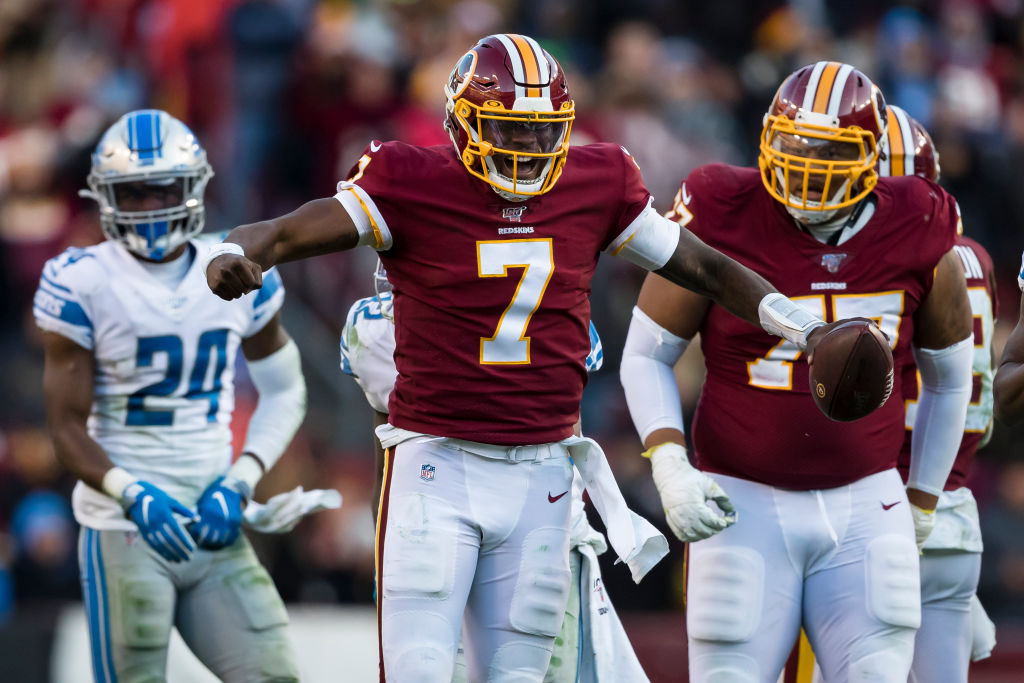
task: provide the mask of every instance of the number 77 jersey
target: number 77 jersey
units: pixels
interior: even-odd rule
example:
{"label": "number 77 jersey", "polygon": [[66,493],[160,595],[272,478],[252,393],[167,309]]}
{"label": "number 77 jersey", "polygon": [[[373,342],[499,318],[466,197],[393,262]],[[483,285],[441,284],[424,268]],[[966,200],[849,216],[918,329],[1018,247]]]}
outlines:
{"label": "number 77 jersey", "polygon": [[396,426],[418,432],[494,444],[523,445],[558,441],[572,434],[586,377],[585,362],[589,351],[590,283],[601,250],[614,251],[630,237],[633,221],[651,202],[633,159],[619,146],[600,144],[571,148],[562,175],[551,191],[521,202],[509,201],[467,173],[451,145],[423,148],[394,142],[372,143],[354,168],[349,180],[339,184],[337,196],[357,224],[373,234],[394,290],[397,381],[389,403],[390,421]]}
{"label": "number 77 jersey", "polygon": [[693,171],[683,184],[670,217],[694,231],[701,239],[761,274],[785,294],[828,322],[853,316],[874,319],[889,339],[896,367],[893,397],[868,417],[849,423],[830,421],[810,401],[806,358],[795,346],[745,322],[712,303],[699,329],[708,372],[691,429],[695,451],[702,469],[791,489],[830,489],[895,466],[905,433],[900,370],[913,360],[914,315],[931,288],[935,265],[953,246],[958,218],[954,200],[937,185],[916,177],[882,178],[872,194],[873,212],[861,229],[838,246],[825,245],[803,230],[765,190],[757,170],[711,164]]}

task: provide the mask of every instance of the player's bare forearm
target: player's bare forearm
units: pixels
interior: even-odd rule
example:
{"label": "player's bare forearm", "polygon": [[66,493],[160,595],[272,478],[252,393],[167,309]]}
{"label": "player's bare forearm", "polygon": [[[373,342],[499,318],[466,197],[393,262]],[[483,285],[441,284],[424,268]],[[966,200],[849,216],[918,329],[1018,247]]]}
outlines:
{"label": "player's bare forearm", "polygon": [[655,430],[645,438],[643,444],[645,449],[650,449],[665,443],[675,443],[681,445],[685,445],[685,435],[676,429],[664,428]]}
{"label": "player's bare forearm", "polygon": [[960,264],[960,259],[953,250],[949,250],[937,264],[932,286],[914,317],[915,326],[914,345],[919,348],[932,349],[942,349],[968,338],[972,335],[974,330],[973,315],[970,304],[963,268]]}
{"label": "player's bare forearm", "polygon": [[100,446],[88,434],[86,425],[91,409],[94,382],[93,353],[57,333],[44,333],[45,362],[43,380],[44,398],[48,425],[58,460],[76,477],[97,490],[102,490],[103,475],[114,465]]}
{"label": "player's bare forearm", "polygon": [[1024,295],[1022,295],[1020,319],[1008,338],[993,382],[995,417],[1002,422],[1008,424],[1016,424],[1024,415]]}
{"label": "player's bare forearm", "polygon": [[755,325],[760,326],[758,307],[765,295],[777,291],[767,280],[740,263],[704,243],[691,232],[683,228],[676,250],[665,265],[655,273],[674,283],[711,299],[734,314]]}
{"label": "player's bare forearm", "polygon": [[247,258],[261,266],[264,271],[276,264],[349,249],[357,246],[359,235],[349,215],[339,201],[330,197],[310,201],[291,212],[277,218],[237,227],[230,232],[224,241],[241,245]]}

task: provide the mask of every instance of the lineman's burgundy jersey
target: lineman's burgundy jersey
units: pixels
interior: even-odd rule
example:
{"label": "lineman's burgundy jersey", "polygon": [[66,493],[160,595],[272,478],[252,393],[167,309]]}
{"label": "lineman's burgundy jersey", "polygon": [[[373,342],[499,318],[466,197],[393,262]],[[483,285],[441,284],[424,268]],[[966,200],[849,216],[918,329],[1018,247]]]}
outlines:
{"label": "lineman's burgundy jersey", "polygon": [[585,360],[589,352],[590,282],[600,253],[622,235],[651,200],[634,160],[618,145],[598,144],[571,148],[561,177],[550,192],[522,202],[508,201],[467,173],[451,146],[417,147],[397,142],[371,143],[350,177],[373,201],[367,210],[383,219],[392,245],[380,254],[394,288],[397,382],[388,404],[391,424],[424,433],[503,445],[524,445],[556,441],[571,436],[586,379]]}
{"label": "lineman's burgundy jersey", "polygon": [[874,318],[891,340],[896,367],[894,397],[870,416],[849,424],[829,420],[810,399],[806,360],[796,346],[744,321],[712,303],[700,329],[707,375],[694,419],[692,434],[697,460],[703,469],[787,488],[800,489],[832,488],[895,466],[904,435],[900,380],[902,367],[912,360],[913,316],[931,286],[935,266],[953,244],[958,219],[953,199],[935,184],[916,177],[882,178],[873,194],[877,202],[872,218],[860,231],[837,248],[825,245],[799,229],[783,207],[764,190],[758,170],[713,164],[696,169],[683,183],[672,216],[708,243],[761,274],[785,294],[827,321],[858,316]]}
{"label": "lineman's burgundy jersey", "polygon": [[[993,292],[993,262],[987,251],[972,239],[959,235],[954,248],[964,268],[974,321],[974,335],[973,386],[971,402],[968,408],[964,435],[954,465],[945,485],[945,490],[954,490],[964,486],[972,468],[975,454],[992,421],[994,406],[992,390],[994,371],[992,360],[992,339],[995,318],[998,314],[997,299]],[[916,367],[912,361],[904,367],[903,396],[906,408],[905,437],[899,460],[899,468],[905,482],[909,471],[911,436],[916,415],[919,383]]]}

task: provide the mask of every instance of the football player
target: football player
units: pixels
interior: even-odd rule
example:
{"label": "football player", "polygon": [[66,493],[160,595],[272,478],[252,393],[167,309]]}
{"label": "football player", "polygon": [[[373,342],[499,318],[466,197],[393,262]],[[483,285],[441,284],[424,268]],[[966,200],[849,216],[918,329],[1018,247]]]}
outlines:
{"label": "football player", "polygon": [[[567,607],[544,682],[552,683],[638,681],[647,680],[609,598],[605,595],[597,557],[607,549],[604,537],[589,525],[584,508],[582,483],[577,473],[573,478],[570,547],[571,588]],[[340,347],[342,371],[356,379],[373,411],[376,425],[387,423],[388,401],[398,374],[394,363],[395,335],[392,291],[382,264],[378,262],[374,276],[375,296],[357,300],[349,310],[342,333]],[[599,370],[603,363],[603,348],[593,322],[589,324],[591,348],[585,362],[587,373]],[[374,442],[378,471],[374,489],[378,499],[383,476],[384,451],[375,437]],[[457,660],[454,682],[466,680],[464,660]]]}
{"label": "football player", "polygon": [[[139,110],[123,116],[104,133],[93,155],[86,195],[98,202],[105,241],[92,247],[70,249],[46,263],[34,301],[35,320],[44,331],[45,367],[43,386],[49,424],[59,460],[79,479],[71,501],[81,528],[79,556],[90,636],[93,674],[96,681],[164,681],[169,637],[174,626],[198,658],[223,681],[299,681],[299,671],[286,631],[287,613],[272,581],[240,529],[244,508],[259,480],[284,451],[304,416],[306,396],[298,350],[279,320],[285,290],[276,271],[265,273],[262,290],[228,303],[209,292],[201,265],[211,243],[194,239],[204,227],[204,190],[213,173],[199,142],[184,124],[161,110]],[[259,397],[240,457],[232,464],[230,421],[234,403],[234,367],[240,347]]]}
{"label": "football player", "polygon": [[[803,623],[826,680],[906,681],[911,666],[915,631],[921,620],[918,552],[935,520],[934,509],[956,455],[971,394],[972,318],[960,257],[954,247],[959,219],[954,200],[936,185],[920,177],[878,178],[875,165],[889,122],[882,94],[864,74],[848,64],[820,62],[797,70],[783,81],[764,118],[758,170],[717,164],[698,168],[683,182],[670,216],[707,242],[770,279],[807,310],[826,320],[855,316],[874,318],[888,337],[896,363],[895,398],[862,420],[848,423],[829,421],[809,400],[807,353],[744,322],[710,299],[651,274],[644,283],[626,341],[621,372],[629,408],[646,449],[671,529],[689,545],[687,621],[691,681],[775,681]],[[707,373],[693,421],[693,444],[699,471],[688,466],[679,398],[671,368],[698,331]],[[902,369],[914,356],[923,378],[906,490],[895,466],[903,440]],[[729,495],[739,521],[723,531],[700,494]]]}
{"label": "football player", "polygon": [[387,453],[378,527],[378,576],[381,680],[450,682],[465,611],[467,663],[471,680],[542,680],[569,595],[569,492],[574,464],[607,528],[610,544],[638,581],[667,549],[625,505],[603,453],[592,440],[574,436],[587,357],[590,282],[599,254],[605,250],[712,298],[744,320],[785,338],[796,348],[813,347],[829,328],[821,318],[788,300],[761,277],[656,213],[632,156],[615,144],[568,146],[575,109],[563,71],[554,58],[528,36],[500,34],[485,37],[459,59],[445,85],[447,130],[454,146],[420,147],[372,140],[335,196],[314,200],[281,217],[236,228],[208,258],[207,277],[212,291],[230,300],[260,287],[263,271],[280,262],[366,245],[378,250],[394,288],[397,381],[389,400],[389,422],[376,431]]}

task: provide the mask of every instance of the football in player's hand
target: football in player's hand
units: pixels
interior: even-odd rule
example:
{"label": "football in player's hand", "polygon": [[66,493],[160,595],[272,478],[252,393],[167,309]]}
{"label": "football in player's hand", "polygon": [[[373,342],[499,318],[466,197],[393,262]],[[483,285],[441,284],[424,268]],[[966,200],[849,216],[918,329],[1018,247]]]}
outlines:
{"label": "football in player's hand", "polygon": [[827,417],[838,421],[853,421],[866,416],[884,404],[889,397],[893,384],[893,358],[887,339],[875,324],[862,319],[842,322],[823,334],[814,349],[809,361],[809,374],[810,392],[816,404]]}

